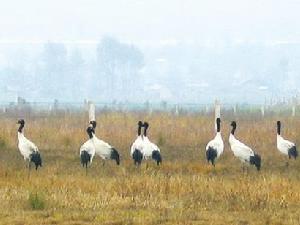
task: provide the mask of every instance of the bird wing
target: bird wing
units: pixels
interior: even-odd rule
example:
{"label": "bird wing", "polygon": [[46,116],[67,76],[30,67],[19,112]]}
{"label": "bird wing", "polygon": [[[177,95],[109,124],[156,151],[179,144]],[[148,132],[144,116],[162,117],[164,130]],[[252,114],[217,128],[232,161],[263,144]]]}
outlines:
{"label": "bird wing", "polygon": [[91,141],[93,140],[87,140],[80,148],[80,155],[82,151],[87,151],[90,155],[94,156],[95,154],[95,146],[93,142]]}
{"label": "bird wing", "polygon": [[223,153],[224,149],[224,143],[222,138],[221,133],[218,132],[214,138],[215,139],[213,139],[208,143],[206,147],[206,151],[210,148],[212,148],[216,150],[217,152],[217,157],[218,157]]}
{"label": "bird wing", "polygon": [[35,152],[38,152],[38,149],[36,145],[23,136],[20,140],[19,138],[19,142],[18,146],[20,151],[24,158],[25,159],[29,159],[31,154]]}
{"label": "bird wing", "polygon": [[131,156],[136,149],[140,150],[142,153],[144,143],[141,137],[139,135],[133,143],[131,147],[130,155],[131,153]]}
{"label": "bird wing", "polygon": [[247,163],[250,159],[250,156],[254,156],[254,153],[252,149],[244,144],[240,142],[239,143],[233,144],[231,147],[232,150],[235,156],[239,158],[240,160],[247,161]]}
{"label": "bird wing", "polygon": [[160,151],[159,147],[155,144],[151,142],[153,150],[155,151],[159,151],[160,153]]}
{"label": "bird wing", "polygon": [[224,148],[224,146],[223,141],[218,141],[214,139],[212,140],[208,143],[206,147],[206,151],[210,148],[212,148],[216,150],[218,155],[218,156],[223,152]]}
{"label": "bird wing", "polygon": [[25,147],[30,151],[32,152],[30,153],[34,152],[38,152],[38,149],[36,145],[32,142],[26,138],[24,136],[24,143],[23,141],[24,147]]}
{"label": "bird wing", "polygon": [[160,150],[157,145],[151,142],[148,138],[149,137],[144,137],[144,140],[143,153],[145,157],[150,157],[152,156],[152,152],[155,151],[160,151]]}
{"label": "bird wing", "polygon": [[148,143],[144,143],[144,145],[142,151],[142,152],[144,156],[144,157],[148,158],[146,157],[150,157],[152,156],[153,148],[153,147],[149,141]]}
{"label": "bird wing", "polygon": [[101,158],[106,159],[110,158],[110,155],[112,150],[112,146],[105,142],[95,137],[93,138],[93,142],[95,146],[95,153],[101,157]]}
{"label": "bird wing", "polygon": [[294,143],[287,140],[281,137],[280,136],[277,140],[277,147],[279,151],[285,154],[288,154],[288,150],[296,145]]}
{"label": "bird wing", "polygon": [[216,148],[220,147],[220,143],[219,143],[214,139],[210,141],[209,141],[207,145],[206,146],[206,150],[210,149],[208,148],[211,147],[215,149],[218,149]]}
{"label": "bird wing", "polygon": [[38,151],[38,149],[36,145],[32,142],[26,138],[25,139],[26,141],[28,146],[33,150],[36,151]]}
{"label": "bird wing", "polygon": [[290,148],[296,145],[292,142],[285,139],[283,139],[282,143],[285,147],[289,149]]}

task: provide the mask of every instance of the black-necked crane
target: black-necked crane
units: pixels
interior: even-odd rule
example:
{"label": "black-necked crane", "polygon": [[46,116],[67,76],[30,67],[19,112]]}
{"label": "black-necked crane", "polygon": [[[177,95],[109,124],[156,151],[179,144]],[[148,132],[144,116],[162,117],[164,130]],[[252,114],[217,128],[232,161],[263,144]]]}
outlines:
{"label": "black-necked crane", "polygon": [[[93,140],[95,147],[95,154],[101,157],[103,160],[115,160],[117,165],[121,164],[120,163],[120,157],[118,152],[114,147],[100,139],[96,137],[95,132],[96,125],[96,121],[90,121],[91,126],[92,124],[93,130]],[[103,161],[103,162],[104,163],[106,161]]]}
{"label": "black-necked crane", "polygon": [[[296,159],[298,155],[298,151],[297,151],[295,143],[292,142],[285,139],[281,136],[281,122],[279,121],[277,121],[277,148],[279,151],[285,155],[287,155],[289,159],[293,158]],[[287,164],[288,166],[288,163]]]}
{"label": "black-necked crane", "polygon": [[236,122],[234,121],[233,120],[231,124],[232,128],[229,138],[229,142],[232,150],[235,157],[239,158],[243,163],[246,163],[252,165],[256,165],[254,166],[258,169],[256,170],[260,170],[261,166],[261,156],[256,153],[249,147],[235,138],[234,133],[235,135],[236,126]]}
{"label": "black-necked crane", "polygon": [[149,128],[149,124],[146,122],[144,122],[143,126],[144,126],[143,143],[144,141],[143,149],[142,154],[143,152],[143,158],[147,160],[148,159],[153,159],[157,164],[158,165],[162,163],[162,159],[161,155],[160,150],[157,145],[151,142],[147,136],[147,129]]}
{"label": "black-necked crane", "polygon": [[210,161],[212,165],[215,166],[215,162],[220,156],[223,152],[224,148],[224,144],[222,138],[220,130],[221,129],[220,124],[221,126],[221,122],[220,118],[217,118],[216,121],[217,128],[217,132],[214,138],[210,141],[209,142],[206,147],[206,158],[209,163]]}
{"label": "black-necked crane", "polygon": [[30,172],[31,164],[32,163],[34,163],[36,171],[40,165],[41,167],[42,165],[42,159],[39,151],[37,146],[32,142],[25,137],[24,134],[24,129],[25,123],[24,119],[19,119],[21,120],[18,120],[17,124],[19,124],[18,133],[18,147],[20,151],[20,152],[24,158],[25,161],[28,161],[28,168]]}
{"label": "black-necked crane", "polygon": [[133,143],[131,147],[130,154],[133,160],[135,165],[140,165],[142,161],[143,157],[143,147],[144,145],[143,138],[141,130],[143,126],[143,125],[142,121],[139,121],[138,124],[137,138],[136,139]]}
{"label": "black-necked crane", "polygon": [[86,168],[86,175],[87,173],[87,169],[88,165],[91,165],[92,163],[93,158],[95,154],[95,147],[93,138],[93,131],[94,131],[93,127],[89,126],[86,131],[89,137],[89,141],[88,139],[80,148],[80,159],[82,166]]}

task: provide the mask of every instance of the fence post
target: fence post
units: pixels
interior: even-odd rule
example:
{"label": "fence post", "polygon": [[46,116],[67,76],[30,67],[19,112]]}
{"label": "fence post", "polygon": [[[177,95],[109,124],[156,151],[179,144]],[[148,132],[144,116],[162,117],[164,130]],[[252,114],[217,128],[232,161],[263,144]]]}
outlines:
{"label": "fence post", "polygon": [[261,114],[263,118],[265,114],[265,108],[263,104],[261,107]]}
{"label": "fence post", "polygon": [[175,107],[175,115],[178,116],[179,114],[178,104],[176,104]]}
{"label": "fence post", "polygon": [[207,104],[205,107],[205,113],[208,114],[209,114],[209,106]]}
{"label": "fence post", "polygon": [[89,121],[96,121],[95,116],[95,107],[94,102],[93,104],[90,100],[88,103],[89,107]]}
{"label": "fence post", "polygon": [[57,115],[59,107],[59,103],[57,99],[54,99],[53,106],[52,110],[54,111],[54,115]]}
{"label": "fence post", "polygon": [[294,104],[292,107],[292,116],[295,117],[296,113],[296,108]]}
{"label": "fence post", "polygon": [[233,107],[233,111],[235,117],[237,113],[237,106],[236,103]]}

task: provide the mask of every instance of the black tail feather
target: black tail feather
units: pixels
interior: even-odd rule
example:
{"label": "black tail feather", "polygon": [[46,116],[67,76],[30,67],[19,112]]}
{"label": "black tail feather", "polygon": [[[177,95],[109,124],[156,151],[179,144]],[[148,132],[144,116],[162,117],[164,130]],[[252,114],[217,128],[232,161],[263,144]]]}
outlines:
{"label": "black tail feather", "polygon": [[157,150],[156,150],[152,152],[152,159],[156,161],[158,166],[160,164],[162,163],[162,158],[160,152]]}
{"label": "black tail feather", "polygon": [[140,150],[136,149],[135,150],[132,155],[133,161],[134,159],[134,164],[137,165],[137,164],[140,165],[142,161],[143,157],[143,155]]}
{"label": "black tail feather", "polygon": [[113,160],[116,160],[116,164],[119,165],[120,163],[120,157],[118,151],[114,148],[112,148],[111,156],[109,157]]}
{"label": "black tail feather", "polygon": [[30,157],[30,161],[34,163],[35,165],[35,169],[37,170],[40,165],[41,168],[42,164],[42,160],[41,156],[39,152],[35,152],[31,154]]}
{"label": "black tail feather", "polygon": [[81,155],[81,162],[82,166],[87,168],[88,164],[89,163],[90,163],[91,158],[90,154],[86,151],[82,151],[80,157]]}
{"label": "black tail feather", "polygon": [[255,166],[257,169],[259,171],[261,167],[261,157],[257,154],[255,152],[254,156],[250,156],[250,163],[251,165],[255,165]]}
{"label": "black tail feather", "polygon": [[288,150],[288,154],[289,158],[292,158],[292,156],[295,160],[297,158],[298,154],[296,147],[297,146],[294,146]]}
{"label": "black tail feather", "polygon": [[210,146],[206,152],[206,157],[208,162],[211,161],[212,165],[215,166],[215,160],[217,156],[217,151],[213,148],[211,147]]}

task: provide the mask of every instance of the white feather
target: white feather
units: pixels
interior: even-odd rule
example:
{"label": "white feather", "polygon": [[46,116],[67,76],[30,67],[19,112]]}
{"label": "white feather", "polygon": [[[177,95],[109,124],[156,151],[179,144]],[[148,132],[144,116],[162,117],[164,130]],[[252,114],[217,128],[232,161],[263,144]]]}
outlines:
{"label": "white feather", "polygon": [[216,150],[217,152],[217,157],[218,159],[223,152],[224,148],[224,144],[222,139],[221,134],[222,133],[218,132],[217,133],[214,139],[213,139],[208,143],[206,147],[206,152],[209,148],[210,147]]}
{"label": "white feather", "polygon": [[18,147],[21,153],[24,158],[24,160],[30,160],[30,155],[35,152],[37,152],[39,151],[36,145],[25,137],[23,133],[19,132],[18,133]]}
{"label": "white feather", "polygon": [[99,139],[93,134],[93,142],[95,146],[95,154],[96,154],[102,158],[103,159],[110,159],[111,154],[112,150],[112,146],[105,142]]}
{"label": "white feather", "polygon": [[95,105],[94,104],[90,102],[89,105],[89,121],[95,121]]}
{"label": "white feather", "polygon": [[139,135],[133,143],[131,147],[130,155],[132,156],[134,151],[137,149],[138,150],[141,152],[143,152],[143,147],[144,145],[143,138],[140,134],[140,137]]}
{"label": "white feather", "polygon": [[243,162],[250,162],[250,156],[254,156],[254,151],[249,147],[235,138],[234,135],[230,134],[229,141],[231,148],[231,149],[236,157],[238,158]]}
{"label": "white feather", "polygon": [[160,148],[159,150],[158,146],[151,142],[147,136],[144,136],[143,139],[143,147],[142,152],[145,159],[149,159],[152,158],[152,152],[155,151],[159,151],[160,153]]}
{"label": "white feather", "polygon": [[95,147],[93,139],[90,139],[86,141],[80,148],[80,156],[82,152],[85,151],[91,156],[90,165],[92,162],[93,158],[95,154]]}
{"label": "white feather", "polygon": [[288,155],[288,150],[296,145],[294,143],[289,141],[285,139],[280,135],[277,134],[277,149],[282,153],[286,155]]}

